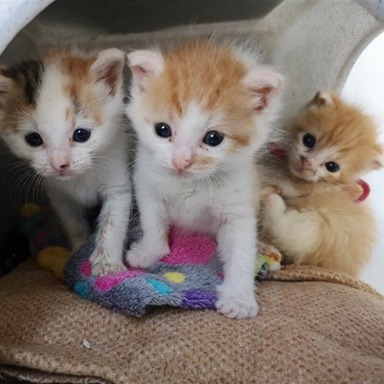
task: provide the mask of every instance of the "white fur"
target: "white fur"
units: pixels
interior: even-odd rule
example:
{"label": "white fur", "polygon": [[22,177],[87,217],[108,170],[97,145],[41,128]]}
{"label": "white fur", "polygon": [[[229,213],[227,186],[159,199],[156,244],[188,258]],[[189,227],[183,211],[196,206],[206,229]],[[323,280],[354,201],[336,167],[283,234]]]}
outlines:
{"label": "white fur", "polygon": [[[241,148],[229,155],[225,148],[231,145],[230,138],[226,136],[222,143],[216,147],[208,146],[202,142],[205,133],[226,123],[225,117],[220,110],[209,113],[202,110],[197,101],[191,101],[183,118],[168,116],[169,111],[160,111],[155,122],[166,122],[170,125],[174,134],[170,140],[156,136],[152,122],[146,119],[147,112],[142,100],[141,77],[133,70],[133,84],[131,101],[127,111],[139,138],[135,174],[135,187],[144,235],[140,241],[134,244],[127,254],[127,262],[134,267],[147,267],[169,252],[169,248],[167,235],[169,226],[173,224],[190,230],[214,234],[217,239],[219,254],[224,264],[225,277],[223,283],[218,289],[219,296],[216,304],[218,311],[229,317],[238,318],[254,317],[259,310],[254,295],[254,272],[256,253],[256,220],[254,214],[254,193],[255,187],[253,157],[254,150],[262,144],[262,140],[254,142],[248,147]],[[193,164],[179,172],[178,165],[188,162],[192,157],[207,154],[214,160],[213,165],[198,166]],[[139,56],[132,53],[128,58],[131,67],[141,65],[140,61],[132,61]],[[261,113],[255,113],[255,129],[263,129],[256,125]]]}
{"label": "white fur", "polygon": [[[85,241],[89,234],[88,226],[85,217],[85,208],[92,207],[101,201],[102,205],[97,227],[95,250],[91,257],[94,274],[104,274],[125,269],[122,258],[128,224],[131,201],[131,188],[128,170],[128,135],[124,132],[123,117],[122,71],[124,64],[124,54],[117,50],[106,50],[100,54],[94,65],[94,70],[101,70],[111,62],[120,62],[121,78],[114,96],[110,95],[106,85],[97,81],[93,86],[98,97],[102,100],[100,114],[102,118],[101,125],[97,126],[91,115],[84,110],[77,114],[73,125],[66,117],[66,111],[72,102],[64,90],[69,80],[54,63],[45,69],[36,109],[30,116],[26,116],[19,128],[20,132],[7,135],[5,139],[15,154],[27,160],[40,177],[44,178],[48,195],[60,217],[72,243],[74,251]],[[72,140],[73,132],[79,128],[91,129],[91,138],[83,144]],[[38,132],[45,144],[38,147],[31,147],[25,141],[24,136],[31,132]],[[61,175],[56,168],[62,163],[69,164],[68,169]]]}
{"label": "white fur", "polygon": [[127,255],[128,264],[137,267],[147,267],[169,252],[167,236],[168,227],[170,223],[195,231],[207,232],[217,235],[218,244],[220,255],[224,263],[225,279],[219,290],[218,310],[231,317],[247,317],[256,315],[258,310],[253,293],[253,283],[256,249],[255,239],[256,221],[253,212],[253,164],[249,157],[239,154],[237,159],[231,159],[235,168],[228,170],[224,177],[202,179],[192,176],[183,178],[169,173],[168,169],[153,166],[155,158],[144,146],[139,146],[136,163],[135,186],[144,234],[143,239],[134,245]]}

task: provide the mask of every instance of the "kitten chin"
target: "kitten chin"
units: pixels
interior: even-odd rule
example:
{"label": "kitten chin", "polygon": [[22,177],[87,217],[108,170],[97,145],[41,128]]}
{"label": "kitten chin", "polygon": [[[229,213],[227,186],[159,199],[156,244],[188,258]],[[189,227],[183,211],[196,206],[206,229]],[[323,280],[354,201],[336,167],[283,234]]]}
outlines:
{"label": "kitten chin", "polygon": [[218,289],[217,311],[229,317],[234,318],[254,317],[259,310],[255,299],[253,275],[256,253],[256,226],[254,214],[254,196],[253,153],[262,144],[268,130],[267,118],[281,87],[282,77],[269,67],[261,65],[259,59],[231,44],[218,44],[211,40],[202,39],[179,44],[163,52],[159,50],[138,50],[128,54],[128,63],[133,75],[130,103],[126,109],[138,137],[138,150],[135,173],[135,188],[144,235],[127,253],[127,262],[134,267],[148,267],[170,251],[167,237],[169,225],[173,224],[192,230],[212,233],[216,236],[219,255],[224,264],[224,282]]}
{"label": "kitten chin", "polygon": [[94,273],[99,274],[123,270],[122,255],[127,228],[131,197],[128,169],[128,137],[126,133],[123,118],[124,113],[123,74],[125,54],[117,49],[108,49],[92,55],[85,55],[67,50],[52,52],[37,60],[30,60],[8,68],[0,68],[0,134],[14,154],[28,163],[45,182],[48,195],[59,215],[75,250],[84,242],[89,234],[89,228],[83,211],[102,197],[103,202],[98,222],[95,251],[91,258]]}
{"label": "kitten chin", "polygon": [[367,201],[358,202],[363,191],[358,179],[362,175],[383,165],[383,149],[379,143],[377,129],[372,119],[355,106],[350,105],[337,96],[321,91],[316,94],[314,98],[299,114],[281,144],[285,154],[281,159],[270,153],[259,159],[257,167],[262,175],[262,187],[278,186],[278,193],[264,193],[260,214],[264,235],[268,239],[285,255],[285,260],[292,263],[320,266],[358,276],[369,259],[375,242],[375,219]]}

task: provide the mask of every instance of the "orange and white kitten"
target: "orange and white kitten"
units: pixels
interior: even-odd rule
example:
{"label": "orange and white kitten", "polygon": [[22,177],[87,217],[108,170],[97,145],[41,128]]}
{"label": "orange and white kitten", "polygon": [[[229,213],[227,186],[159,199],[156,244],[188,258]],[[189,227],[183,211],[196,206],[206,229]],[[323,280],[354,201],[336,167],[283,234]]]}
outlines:
{"label": "orange and white kitten", "polygon": [[359,177],[370,170],[383,166],[383,149],[378,143],[378,133],[372,119],[356,107],[346,103],[337,96],[320,91],[297,118],[289,131],[284,135],[282,141],[268,154],[259,159],[257,169],[262,175],[262,187],[266,187],[262,201],[261,222],[265,237],[282,252],[286,262],[319,266],[357,276],[370,258],[376,235],[374,215],[366,201],[359,202],[359,196],[365,193],[367,188],[359,181]]}
{"label": "orange and white kitten", "polygon": [[209,40],[199,40],[180,44],[164,52],[157,50],[139,50],[128,54],[128,63],[133,75],[131,100],[127,111],[138,137],[138,148],[134,183],[144,235],[127,253],[127,261],[133,267],[147,267],[169,253],[167,232],[171,224],[216,235],[219,253],[224,265],[224,281],[218,289],[217,310],[230,318],[244,318],[256,316],[258,309],[254,292],[254,268],[256,253],[254,204],[253,191],[254,185],[253,154],[266,138],[268,109],[281,85],[281,76],[271,68],[260,65],[257,58],[231,45],[219,45]]}
{"label": "orange and white kitten", "polygon": [[109,49],[90,56],[63,51],[50,54],[40,60],[31,60],[12,67],[0,69],[0,134],[13,153],[28,164],[44,182],[51,202],[62,220],[65,229],[75,250],[87,239],[90,230],[86,218],[86,209],[101,203],[101,211],[99,215],[95,240],[96,244],[91,259],[94,275],[124,270],[123,253],[131,201],[131,188],[127,164],[128,144],[124,123],[123,82],[123,72],[125,65],[125,53],[116,49]]}

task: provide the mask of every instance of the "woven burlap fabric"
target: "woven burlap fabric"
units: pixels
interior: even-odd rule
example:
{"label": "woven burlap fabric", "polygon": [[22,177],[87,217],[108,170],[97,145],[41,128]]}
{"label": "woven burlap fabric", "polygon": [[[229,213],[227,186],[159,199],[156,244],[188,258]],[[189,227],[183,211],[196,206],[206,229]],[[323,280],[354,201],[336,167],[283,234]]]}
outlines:
{"label": "woven burlap fabric", "polygon": [[0,280],[0,373],[39,383],[241,383],[328,383],[384,383],[384,299],[367,286],[345,276],[310,268],[291,268],[271,277],[275,280],[261,283],[257,289],[262,312],[256,319],[238,321],[228,319],[212,311],[191,311],[167,308],[157,309],[139,319],[116,313],[74,295],[50,273],[27,264]]}

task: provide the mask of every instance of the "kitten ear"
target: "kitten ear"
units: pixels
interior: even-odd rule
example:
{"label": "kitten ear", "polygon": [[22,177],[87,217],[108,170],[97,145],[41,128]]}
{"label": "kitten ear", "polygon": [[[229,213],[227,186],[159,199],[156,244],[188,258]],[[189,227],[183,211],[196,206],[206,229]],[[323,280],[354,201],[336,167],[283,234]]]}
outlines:
{"label": "kitten ear", "polygon": [[375,155],[372,162],[371,163],[371,168],[374,169],[379,169],[384,167],[384,148],[379,146],[377,150],[375,150]]}
{"label": "kitten ear", "polygon": [[114,95],[119,88],[121,88],[123,81],[123,72],[125,61],[125,53],[122,51],[115,48],[111,48],[99,52],[95,61],[92,65],[91,69],[96,75],[97,82],[102,82],[110,88],[110,94]]}
{"label": "kitten ear", "polygon": [[13,85],[13,81],[9,78],[1,74],[1,68],[0,70],[0,109],[4,107],[4,104],[9,92]]}
{"label": "kitten ear", "polygon": [[283,77],[279,74],[271,69],[267,67],[259,67],[249,71],[249,72],[242,81],[243,85],[248,89],[251,95],[254,104],[254,108],[257,112],[261,112],[268,108],[270,104],[271,99],[280,92],[282,85],[283,81]]}
{"label": "kitten ear", "polygon": [[318,91],[312,100],[310,104],[320,108],[325,107],[333,107],[335,104],[333,99],[331,95],[328,93],[324,91]]}
{"label": "kitten ear", "polygon": [[163,70],[164,66],[164,60],[163,56],[160,51],[150,50],[137,50],[132,52],[127,55],[128,65],[132,72],[133,78],[133,85],[136,86],[136,85],[140,86],[145,79],[151,76],[160,74]]}

